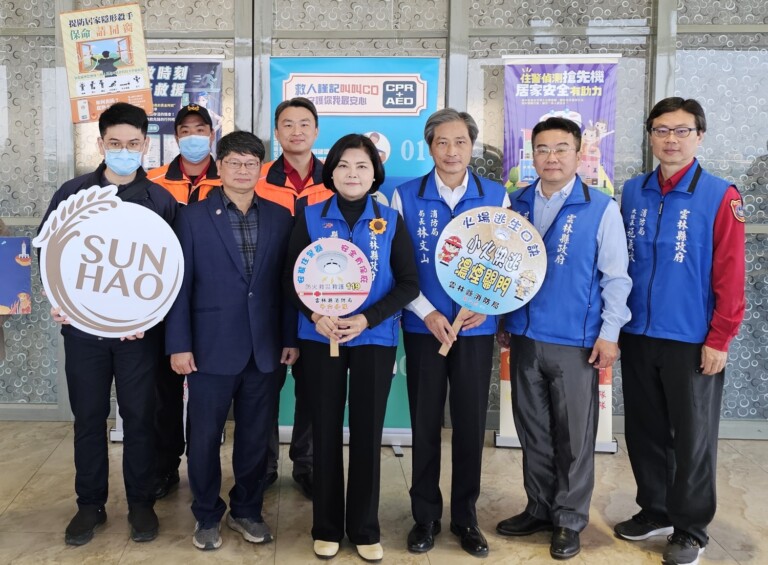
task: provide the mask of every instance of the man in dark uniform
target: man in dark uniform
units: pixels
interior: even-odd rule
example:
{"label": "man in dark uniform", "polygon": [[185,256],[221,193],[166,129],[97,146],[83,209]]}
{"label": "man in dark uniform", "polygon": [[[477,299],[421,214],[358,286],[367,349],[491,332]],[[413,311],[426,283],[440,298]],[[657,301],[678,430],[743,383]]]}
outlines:
{"label": "man in dark uniform", "polygon": [[[108,494],[108,464],[106,420],[110,412],[113,377],[124,425],[123,468],[132,540],[148,541],[157,537],[158,520],[153,508],[155,500],[153,485],[155,456],[154,448],[155,384],[159,368],[163,338],[162,330],[156,327],[141,336],[131,336],[126,340],[97,337],[68,325],[66,312],[52,310],[53,319],[61,324],[66,358],[65,369],[71,407],[74,417],[75,484],[78,511],[66,528],[65,540],[68,545],[83,545],[92,539],[95,528],[106,521],[105,506]],[[150,208],[171,225],[178,206],[174,198],[161,187],[150,182],[141,166],[141,160],[148,147],[147,133],[148,119],[144,110],[126,103],[115,103],[100,116],[98,146],[104,160],[95,171],[68,181],[57,190],[41,223],[41,228],[62,201],[81,190],[96,186],[117,185],[120,199]]]}
{"label": "man in dark uniform", "polygon": [[[187,204],[205,199],[210,191],[221,184],[215,160],[211,154],[211,144],[215,136],[210,115],[204,107],[193,103],[182,108],[175,117],[175,137],[181,153],[166,165],[150,170],[147,174],[149,180],[162,186],[181,204]],[[157,499],[165,497],[179,482],[179,468],[185,445],[183,422],[184,375],[178,375],[171,370],[170,363],[163,350],[161,370],[157,382],[156,439],[157,462],[155,484],[155,495]]]}

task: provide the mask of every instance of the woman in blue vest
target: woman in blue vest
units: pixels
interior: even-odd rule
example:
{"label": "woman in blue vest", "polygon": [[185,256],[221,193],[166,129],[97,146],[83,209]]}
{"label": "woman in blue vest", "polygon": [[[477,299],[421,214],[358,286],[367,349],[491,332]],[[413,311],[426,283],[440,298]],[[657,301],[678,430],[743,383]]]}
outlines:
{"label": "woman in blue vest", "polygon": [[[384,170],[377,150],[371,140],[361,134],[349,134],[338,140],[330,150],[323,169],[323,183],[336,194],[327,201],[307,207],[297,218],[290,242],[285,273],[285,287],[293,289],[293,266],[304,247],[319,239],[335,237],[352,241],[365,253],[371,264],[373,282],[369,296],[358,310],[342,319],[315,314],[301,303],[295,291],[291,293],[298,308],[300,350],[306,364],[316,371],[312,380],[314,464],[313,527],[314,551],[319,558],[335,557],[345,532],[361,557],[369,562],[383,559],[378,518],[381,442],[387,399],[389,394],[399,335],[401,309],[418,295],[418,280],[412,244],[401,218],[396,211],[380,204],[371,196],[384,181]],[[343,422],[349,382],[349,465],[346,507],[344,494]],[[330,357],[329,340],[340,344],[338,357]]]}

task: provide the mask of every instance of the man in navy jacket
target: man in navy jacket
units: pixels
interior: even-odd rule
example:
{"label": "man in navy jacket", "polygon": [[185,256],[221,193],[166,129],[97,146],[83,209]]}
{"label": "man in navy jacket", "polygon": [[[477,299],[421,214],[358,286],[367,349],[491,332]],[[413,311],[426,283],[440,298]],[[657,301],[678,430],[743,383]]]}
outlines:
{"label": "man in navy jacket", "polygon": [[192,543],[200,549],[217,549],[221,544],[220,523],[227,506],[219,494],[221,482],[219,443],[229,409],[234,400],[235,430],[233,460],[235,484],[231,491],[227,525],[253,544],[273,539],[261,516],[268,442],[283,364],[293,364],[299,353],[295,347],[296,309],[284,306],[280,282],[287,245],[293,221],[289,210],[257,197],[253,189],[265,154],[263,143],[250,132],[235,132],[223,137],[217,145],[218,166],[223,186],[211,192],[206,200],[181,209],[175,225],[185,258],[185,274],[180,295],[167,317],[166,349],[175,372],[188,375],[189,406],[189,480],[194,499],[192,507],[197,523]]}
{"label": "man in navy jacket", "polygon": [[[111,389],[113,382],[124,423],[123,470],[132,540],[139,542],[150,541],[157,536],[159,525],[154,509],[155,497],[153,493],[155,384],[159,371],[162,345],[162,329],[157,326],[142,334],[120,338],[102,338],[69,325],[68,312],[52,309],[53,320],[61,325],[66,359],[65,368],[69,398],[74,419],[75,490],[77,494],[78,511],[65,530],[65,543],[77,546],[89,543],[96,528],[107,521],[105,506],[108,498],[109,463],[105,427],[111,405]],[[98,148],[104,159],[96,170],[67,181],[54,194],[40,225],[41,229],[60,204],[72,195],[95,186],[117,185],[117,197],[124,201],[142,206],[154,212],[170,225],[173,221],[179,204],[163,188],[149,181],[140,163],[148,147],[148,119],[144,109],[119,101],[106,109],[99,118]]]}

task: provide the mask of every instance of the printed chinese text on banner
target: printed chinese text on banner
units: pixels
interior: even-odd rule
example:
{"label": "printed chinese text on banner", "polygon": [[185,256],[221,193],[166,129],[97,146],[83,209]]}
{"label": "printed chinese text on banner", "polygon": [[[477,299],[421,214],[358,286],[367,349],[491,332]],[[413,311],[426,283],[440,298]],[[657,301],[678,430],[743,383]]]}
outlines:
{"label": "printed chinese text on banner", "polygon": [[68,81],[73,123],[95,122],[104,110],[116,102],[125,102],[141,107],[149,114],[153,110],[140,8],[138,4],[124,4],[107,7],[67,12],[60,14],[62,38]]}
{"label": "printed chinese text on banner", "polygon": [[[614,191],[614,150],[615,142],[618,62],[620,55],[581,55],[572,57],[533,56],[505,57],[504,172],[507,190],[512,191],[527,186],[536,180],[537,175],[533,165],[533,145],[531,136],[534,125],[551,117],[563,117],[576,122],[582,129],[581,159],[577,174],[587,185],[613,195]],[[496,438],[496,446],[520,446],[511,409],[511,391],[508,350],[502,349],[500,377],[500,430]],[[618,449],[612,437],[612,374],[610,368],[599,370],[599,416],[596,451],[614,452]]]}
{"label": "printed chinese text on banner", "polygon": [[582,131],[581,162],[577,173],[588,186],[597,188],[611,195],[614,191],[614,158],[618,55],[591,57],[584,55],[570,58],[543,56],[505,57],[505,96],[504,173],[508,190],[524,187],[533,182],[537,176],[533,166],[532,128],[539,122],[553,116],[567,118],[577,123]]}
{"label": "printed chinese text on banner", "polygon": [[211,118],[213,130],[216,134],[211,150],[213,154],[216,144],[221,137],[223,121],[222,112],[222,61],[218,58],[204,59],[172,59],[152,60],[149,64],[149,73],[154,111],[150,117],[149,136],[151,142],[143,164],[147,170],[169,163],[179,154],[178,144],[175,138],[175,116],[181,108],[190,104],[197,104],[206,108]]}
{"label": "printed chinese text on banner", "polygon": [[[387,205],[395,185],[427,173],[433,165],[423,134],[427,118],[436,110],[439,63],[438,58],[277,58],[270,61],[272,116],[278,104],[284,100],[299,96],[309,98],[315,105],[319,115],[319,135],[312,150],[317,157],[324,160],[333,143],[342,136],[351,133],[364,133],[374,141],[386,170],[386,179],[376,197]],[[273,134],[270,159],[276,159],[282,151]]]}

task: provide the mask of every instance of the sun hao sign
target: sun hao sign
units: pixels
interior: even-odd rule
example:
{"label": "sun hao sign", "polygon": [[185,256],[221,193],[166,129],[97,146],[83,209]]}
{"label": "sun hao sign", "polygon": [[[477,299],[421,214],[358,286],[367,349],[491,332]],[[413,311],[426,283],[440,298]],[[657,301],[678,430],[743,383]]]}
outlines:
{"label": "sun hao sign", "polygon": [[40,269],[44,288],[52,305],[61,309],[73,326],[88,333],[104,337],[122,337],[147,330],[161,321],[171,307],[180,289],[184,267],[181,247],[173,231],[161,217],[143,206],[122,201],[117,195],[117,186],[94,186],[70,196],[51,214],[33,244],[42,248]]}

